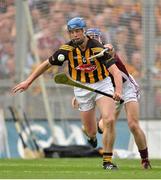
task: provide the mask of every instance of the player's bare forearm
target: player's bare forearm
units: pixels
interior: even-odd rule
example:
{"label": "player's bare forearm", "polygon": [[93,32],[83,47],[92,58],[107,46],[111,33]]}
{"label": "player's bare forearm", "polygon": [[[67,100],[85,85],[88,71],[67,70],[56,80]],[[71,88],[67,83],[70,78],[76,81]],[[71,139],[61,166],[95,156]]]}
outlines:
{"label": "player's bare forearm", "polygon": [[112,75],[114,79],[115,86],[115,90],[114,99],[116,100],[120,100],[120,99],[122,95],[122,76],[120,71],[115,64],[113,65],[109,68],[109,70]]}
{"label": "player's bare forearm", "polygon": [[19,91],[20,92],[22,92],[28,89],[28,88],[36,78],[37,78],[42,74],[48,69],[52,66],[51,65],[47,59],[46,61],[45,61],[38,66],[27,79],[22,82],[18,84],[14,87],[12,89],[12,93],[14,94]]}
{"label": "player's bare forearm", "polygon": [[44,62],[37,66],[37,67],[32,73],[26,80],[27,81],[29,85],[33,83],[32,82],[36,79],[47,70],[52,66],[49,62],[50,61],[46,60]]}
{"label": "player's bare forearm", "polygon": [[114,76],[115,87],[115,91],[119,93],[120,94],[122,94],[122,77],[120,71],[118,70],[119,71],[115,71]]}

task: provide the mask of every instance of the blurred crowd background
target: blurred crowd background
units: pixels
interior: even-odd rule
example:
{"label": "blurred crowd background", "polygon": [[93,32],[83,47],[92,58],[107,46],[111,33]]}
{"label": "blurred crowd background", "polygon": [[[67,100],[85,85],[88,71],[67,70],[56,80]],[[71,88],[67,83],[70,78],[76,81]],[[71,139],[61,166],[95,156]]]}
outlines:
{"label": "blurred crowd background", "polygon": [[[34,0],[28,0],[34,31],[34,38],[37,43],[37,52],[41,61],[46,59],[62,44],[68,41],[68,35],[66,31],[66,24],[67,20],[75,16],[83,16],[86,20],[88,28],[95,27],[99,28],[102,31],[104,42],[113,44],[116,50],[125,64],[129,72],[135,77],[141,88],[141,118],[154,118],[158,119],[161,115],[161,36],[161,0],[107,0]],[[1,0],[0,3],[0,95],[1,105],[4,109],[9,103],[15,103],[16,97],[9,96],[9,92],[11,87],[20,80],[19,73],[21,67],[22,69],[21,63],[16,59],[18,51],[21,53],[23,51],[23,47],[17,45],[19,36],[23,34],[27,37],[27,49],[26,56],[23,67],[24,78],[30,74],[37,64],[31,44],[31,37],[22,29],[27,29],[27,25],[21,29],[21,25],[19,22],[20,17],[16,17],[16,13],[21,10],[24,11],[19,6],[20,0]],[[65,87],[57,87],[51,79],[54,74],[62,71],[66,71],[66,64],[62,68],[55,67],[50,71],[45,74],[45,81],[50,101],[50,106],[56,118],[60,118],[60,113],[63,114],[63,118],[78,118],[78,112],[72,110],[70,101],[73,95],[72,90]],[[36,118],[45,117],[44,109],[42,100],[41,89],[38,82],[34,84],[32,89],[25,93],[25,98],[23,98],[25,108],[31,117]],[[149,48],[151,48],[146,42],[146,31],[150,30],[143,28],[145,19],[149,18],[149,26],[153,27],[151,32],[154,36],[153,41],[153,55],[147,62],[147,56],[146,52],[149,52]],[[152,4],[151,12],[149,13],[151,17],[146,17],[146,14],[149,9],[149,4]],[[26,22],[27,22],[24,17],[23,27]],[[153,112],[148,112],[150,108]],[[57,94],[59,90],[59,96]],[[25,12],[23,13],[25,17]]]}

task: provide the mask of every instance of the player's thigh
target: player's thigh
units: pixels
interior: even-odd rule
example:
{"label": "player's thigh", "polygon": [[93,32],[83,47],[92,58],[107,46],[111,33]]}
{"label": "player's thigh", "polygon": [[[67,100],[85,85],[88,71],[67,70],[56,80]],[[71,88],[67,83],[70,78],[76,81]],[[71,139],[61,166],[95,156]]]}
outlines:
{"label": "player's thigh", "polygon": [[126,103],[125,104],[125,108],[127,119],[130,124],[131,121],[135,122],[133,121],[137,122],[139,118],[139,103],[136,101],[130,101]]}
{"label": "player's thigh", "polygon": [[96,115],[94,107],[93,109],[86,111],[82,111],[80,112],[81,118],[81,120],[83,124],[86,129],[88,128],[89,129],[95,129],[96,127]]}
{"label": "player's thigh", "polygon": [[117,120],[122,109],[124,105],[124,103],[121,103],[120,105],[120,101],[115,101],[115,109],[116,107],[115,116],[116,121]]}
{"label": "player's thigh", "polygon": [[100,112],[103,119],[114,120],[115,118],[114,119],[115,113],[115,103],[113,99],[105,96],[100,97],[102,98],[97,99],[96,103],[98,107]]}
{"label": "player's thigh", "polygon": [[95,108],[95,106],[96,102],[95,104],[96,93],[92,92],[89,91],[84,89],[78,88],[74,88],[74,92],[77,103],[78,101],[79,108],[78,106],[79,111],[84,112],[86,112],[94,108]]}
{"label": "player's thigh", "polygon": [[124,104],[132,101],[138,101],[139,97],[140,99],[140,94],[139,87],[128,79],[127,81],[123,83],[123,92],[122,97],[124,100]]}

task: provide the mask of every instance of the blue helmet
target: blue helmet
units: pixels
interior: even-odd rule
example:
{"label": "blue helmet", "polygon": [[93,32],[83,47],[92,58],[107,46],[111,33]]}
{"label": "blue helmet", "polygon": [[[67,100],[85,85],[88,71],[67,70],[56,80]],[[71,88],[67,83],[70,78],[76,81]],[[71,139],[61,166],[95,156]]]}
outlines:
{"label": "blue helmet", "polygon": [[86,25],[85,20],[81,17],[77,17],[70,19],[67,23],[67,27],[68,31],[75,29],[82,29],[86,27]]}
{"label": "blue helmet", "polygon": [[102,42],[102,34],[100,30],[101,29],[95,28],[89,28],[88,30],[87,28],[86,35],[87,35],[94,39],[98,40],[101,44]]}
{"label": "blue helmet", "polygon": [[86,35],[100,36],[102,35],[101,31],[97,28],[89,28],[88,30],[87,28]]}

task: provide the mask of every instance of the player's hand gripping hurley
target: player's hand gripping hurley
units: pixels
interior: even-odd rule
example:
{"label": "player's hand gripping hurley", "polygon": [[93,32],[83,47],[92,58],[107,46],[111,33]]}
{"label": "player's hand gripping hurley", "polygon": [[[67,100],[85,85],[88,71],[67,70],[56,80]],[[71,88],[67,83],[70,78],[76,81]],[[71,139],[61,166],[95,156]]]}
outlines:
{"label": "player's hand gripping hurley", "polygon": [[[58,73],[60,74],[56,74],[54,78],[55,82],[58,84],[62,84],[66,85],[73,86],[88,90],[96,93],[101,94],[108,97],[113,98],[113,95],[105,93],[105,92],[100,91],[96,89],[94,89],[92,88],[79,83],[73,80],[68,76],[64,73]],[[124,101],[122,98],[120,101],[120,103],[121,105]]]}
{"label": "player's hand gripping hurley", "polygon": [[99,53],[88,58],[89,60],[93,60],[95,58],[101,57],[105,55],[103,54],[109,51],[109,49],[107,48],[105,49],[104,49]]}

